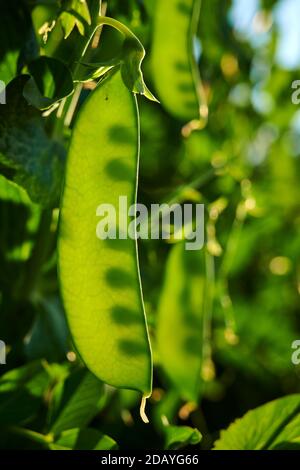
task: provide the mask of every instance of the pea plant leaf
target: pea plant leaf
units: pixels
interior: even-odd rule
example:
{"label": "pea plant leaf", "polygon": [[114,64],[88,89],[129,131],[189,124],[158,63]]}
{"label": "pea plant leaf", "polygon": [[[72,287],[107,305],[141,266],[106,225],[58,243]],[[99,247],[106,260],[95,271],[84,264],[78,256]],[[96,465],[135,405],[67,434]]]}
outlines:
{"label": "pea plant leaf", "polygon": [[147,98],[152,101],[157,101],[157,100],[147,87],[144,82],[143,75],[141,69],[141,65],[143,60],[145,56],[145,51],[141,43],[137,39],[136,37],[129,37],[125,38],[123,46],[122,55],[121,71],[124,82],[129,89],[135,93],[143,95]]}
{"label": "pea plant leaf", "polygon": [[66,430],[76,428],[81,428],[87,425],[96,414],[98,410],[98,404],[100,399],[103,394],[103,384],[90,372],[83,369],[72,373],[64,382],[60,382],[59,388],[55,392],[56,407],[52,411],[52,423],[50,426],[51,433],[58,434]]}
{"label": "pea plant leaf", "polygon": [[44,124],[39,112],[28,104],[22,94],[29,77],[24,75],[16,78],[7,86],[7,103],[0,106],[0,164],[6,169],[5,175],[21,186],[25,188],[33,202],[36,202],[47,207],[57,205],[60,192],[65,159],[65,150],[58,142],[49,139],[44,128]]}
{"label": "pea plant leaf", "polygon": [[36,45],[32,35],[33,31],[30,16],[27,11],[25,5],[17,0],[11,0],[10,2],[1,2],[1,15],[3,19],[1,23],[0,36],[0,79],[7,84],[15,77],[20,65],[21,59],[26,56],[33,59],[37,51]]}
{"label": "pea plant leaf", "polygon": [[[37,304],[36,309],[37,311],[36,316],[30,331],[27,335],[24,347],[25,355],[31,360],[45,358],[49,361],[58,361],[64,359],[67,352],[68,338],[69,334],[63,310],[60,301],[56,298],[49,298]],[[43,335],[45,339],[42,343],[39,338]]]}
{"label": "pea plant leaf", "polygon": [[200,118],[206,120],[207,116],[207,108],[198,70],[193,51],[193,45],[199,17],[201,0],[159,0],[156,5],[154,16],[154,28],[151,58],[154,84],[159,98],[171,115],[181,121],[195,121],[194,126]]}
{"label": "pea plant leaf", "polygon": [[25,190],[13,182],[5,178],[4,176],[0,175],[0,197],[1,201],[13,202],[17,204],[28,206],[32,205],[32,204]]}
{"label": "pea plant leaf", "polygon": [[83,58],[81,63],[82,65],[91,69],[91,75],[87,77],[86,73],[84,74],[85,80],[102,76],[105,73],[111,68],[115,66],[120,66],[122,78],[128,89],[134,93],[143,95],[151,101],[157,101],[157,100],[147,87],[144,81],[143,75],[141,67],[145,56],[145,50],[142,44],[130,29],[120,22],[112,18],[100,16],[97,21],[97,26],[96,30],[104,25],[107,25],[117,30],[123,35],[124,39],[121,51],[117,56],[108,61],[96,63],[86,63]]}
{"label": "pea plant leaf", "polygon": [[165,449],[179,449],[187,446],[188,445],[194,445],[198,444],[201,440],[201,434],[197,429],[186,426],[165,426]]}
{"label": "pea plant leaf", "polygon": [[203,321],[203,316],[205,289],[205,268],[203,251],[186,251],[184,243],[179,243],[172,248],[167,262],[164,285],[161,294],[158,311],[157,338],[157,343],[162,366],[167,375],[183,399],[196,402],[200,393],[201,380]]}
{"label": "pea plant leaf", "polygon": [[73,30],[75,26],[78,28],[79,33],[83,36],[85,33],[86,29],[91,23],[91,18],[88,6],[86,0],[65,0],[63,3],[63,10],[59,17],[62,27],[64,31],[64,37],[66,40]]}
{"label": "pea plant leaf", "polygon": [[300,449],[300,394],[295,394],[273,401],[254,410],[248,412],[245,416],[231,424],[227,430],[221,432],[220,438],[215,444],[214,450],[285,450]]}
{"label": "pea plant leaf", "polygon": [[1,377],[0,384],[0,426],[9,426],[27,422],[31,420],[42,406],[43,400],[43,395],[49,383],[49,376],[38,361],[8,372]]}
{"label": "pea plant leaf", "polygon": [[23,95],[30,105],[34,106],[39,109],[43,110],[47,109],[57,102],[70,95],[73,91],[73,80],[69,69],[60,61],[56,59],[44,56],[42,56],[28,64],[27,70],[31,77],[26,83],[23,90]]}
{"label": "pea plant leaf", "polygon": [[70,329],[76,346],[88,368],[103,381],[116,387],[134,389],[147,395],[151,393],[152,375],[152,361],[141,290],[136,241],[131,239],[98,239],[98,224],[106,222],[98,211],[99,205],[104,203],[116,208],[117,218],[127,224],[130,220],[126,211],[119,206],[119,195],[126,196],[129,206],[136,202],[137,173],[139,158],[139,123],[136,99],[124,84],[119,70],[105,78],[91,95],[81,110],[74,128],[69,152],[64,193],[61,206],[59,245],[59,268],[61,289]]}
{"label": "pea plant leaf", "polygon": [[90,428],[84,429],[77,428],[75,429],[71,429],[63,432],[59,435],[55,437],[54,442],[49,445],[50,450],[114,450],[118,448],[116,442],[111,438],[95,429]]}
{"label": "pea plant leaf", "polygon": [[[40,206],[32,203],[25,190],[13,182],[0,175],[0,212],[2,215],[2,219],[0,239],[0,256],[2,269],[0,275],[0,282],[5,282],[8,286],[11,285],[11,280],[16,278],[16,265],[13,269],[10,262],[22,262],[28,260],[32,249],[32,238],[38,226],[41,210]],[[0,326],[2,338],[5,338],[5,332],[8,328],[8,323],[2,308],[2,314],[0,317]],[[16,325],[14,325],[14,330],[13,337],[16,333]],[[9,318],[11,318],[11,312],[8,312]]]}

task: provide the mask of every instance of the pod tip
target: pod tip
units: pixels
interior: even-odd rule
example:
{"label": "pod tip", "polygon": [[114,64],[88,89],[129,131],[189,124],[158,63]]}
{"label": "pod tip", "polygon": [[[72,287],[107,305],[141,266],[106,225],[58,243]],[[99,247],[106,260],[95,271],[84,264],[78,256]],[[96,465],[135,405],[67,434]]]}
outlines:
{"label": "pod tip", "polygon": [[150,423],[149,422],[149,420],[147,416],[145,411],[146,403],[147,399],[151,396],[149,395],[143,395],[141,402],[140,409],[140,414],[142,421],[146,424]]}

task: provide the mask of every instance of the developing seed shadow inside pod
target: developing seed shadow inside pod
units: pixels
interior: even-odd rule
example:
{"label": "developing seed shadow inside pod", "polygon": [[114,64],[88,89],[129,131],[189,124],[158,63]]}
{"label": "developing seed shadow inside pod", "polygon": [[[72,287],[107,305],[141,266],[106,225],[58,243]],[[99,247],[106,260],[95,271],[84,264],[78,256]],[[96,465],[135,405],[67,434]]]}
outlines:
{"label": "developing seed shadow inside pod", "polygon": [[[108,238],[104,240],[101,240],[102,243],[105,243],[108,248],[114,251],[123,252],[129,253],[128,252],[128,245],[132,243],[132,241],[128,239],[123,239],[117,238],[111,239],[113,238]],[[118,233],[118,226],[116,229],[116,233]]]}
{"label": "developing seed shadow inside pod", "polygon": [[177,10],[183,15],[190,16],[192,12],[192,10],[191,6],[187,4],[187,3],[182,0],[179,0],[176,5]]}
{"label": "developing seed shadow inside pod", "polygon": [[174,66],[177,72],[185,72],[189,74],[190,74],[190,67],[188,62],[186,62],[188,63],[178,60],[174,62]]}
{"label": "developing seed shadow inside pod", "polygon": [[117,305],[112,307],[110,313],[111,313],[111,317],[114,322],[121,325],[132,325],[139,324],[140,320],[140,316],[138,312],[134,311],[127,307],[119,305]]}
{"label": "developing seed shadow inside pod", "polygon": [[105,169],[106,174],[113,180],[115,181],[128,182],[132,182],[134,177],[134,168],[130,166],[127,162],[124,161],[124,158],[120,157],[110,161],[106,166]]}
{"label": "developing seed shadow inside pod", "polygon": [[110,268],[106,271],[105,278],[106,282],[111,286],[115,288],[135,288],[135,280],[132,274],[125,270],[126,269],[118,268]]}
{"label": "developing seed shadow inside pod", "polygon": [[126,340],[124,339],[119,341],[118,345],[119,351],[128,356],[136,357],[137,356],[147,355],[148,354],[148,350],[147,343],[143,341],[144,342],[137,340]]}
{"label": "developing seed shadow inside pod", "polygon": [[108,134],[108,138],[113,142],[118,143],[124,145],[128,144],[129,145],[136,145],[137,135],[136,128],[123,126],[119,125],[115,125],[111,127],[110,127],[107,132]]}

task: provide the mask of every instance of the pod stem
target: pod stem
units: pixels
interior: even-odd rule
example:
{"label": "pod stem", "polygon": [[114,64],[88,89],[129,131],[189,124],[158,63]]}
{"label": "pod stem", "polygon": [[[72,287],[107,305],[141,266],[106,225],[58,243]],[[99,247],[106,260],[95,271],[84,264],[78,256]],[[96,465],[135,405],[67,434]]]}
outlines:
{"label": "pod stem", "polygon": [[141,401],[140,410],[140,414],[142,421],[146,424],[150,423],[149,422],[149,420],[146,414],[145,410],[146,406],[146,402],[149,397],[150,399],[151,394],[144,394]]}

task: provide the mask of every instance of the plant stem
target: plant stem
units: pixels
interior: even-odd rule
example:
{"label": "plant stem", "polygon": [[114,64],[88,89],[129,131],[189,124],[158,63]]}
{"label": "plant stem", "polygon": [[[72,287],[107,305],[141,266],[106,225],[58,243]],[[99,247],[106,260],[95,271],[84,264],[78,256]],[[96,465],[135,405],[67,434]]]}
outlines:
{"label": "plant stem", "polygon": [[211,169],[199,177],[198,177],[189,183],[183,185],[178,188],[168,200],[167,203],[170,204],[178,203],[180,199],[180,197],[184,192],[187,189],[198,189],[208,182],[216,176],[216,171],[213,167]]}
{"label": "plant stem", "polygon": [[78,83],[72,96],[72,99],[70,105],[67,110],[64,121],[64,126],[69,127],[72,121],[80,96],[82,89],[82,84]]}
{"label": "plant stem", "polygon": [[215,263],[214,258],[206,249],[205,254],[206,274],[207,284],[204,309],[203,334],[203,362],[204,366],[209,364],[211,361],[212,350],[211,346],[212,332],[212,323],[213,309],[215,290]]}
{"label": "plant stem", "polygon": [[230,232],[225,253],[219,270],[219,295],[222,307],[223,307],[225,321],[226,327],[229,331],[236,331],[236,323],[234,311],[229,291],[228,278],[230,271],[231,265],[236,256],[236,251],[238,247],[238,243],[244,226],[246,216],[242,217],[237,213]]}
{"label": "plant stem", "polygon": [[27,438],[48,448],[49,446],[53,441],[53,435],[49,434],[48,435],[44,435],[35,431],[34,431],[16,426],[11,426],[13,427],[9,427],[9,431],[13,433]]}
{"label": "plant stem", "polygon": [[37,279],[40,274],[40,270],[47,257],[50,244],[50,228],[52,220],[52,210],[48,209],[42,212],[38,230],[36,236],[35,244],[34,245],[31,256],[27,262],[25,270],[25,278],[17,296],[20,301],[24,300],[29,298],[36,284]]}
{"label": "plant stem", "polygon": [[[73,94],[62,101],[57,113],[57,119],[63,122],[63,126],[69,127],[72,121],[76,107],[78,103],[82,89],[82,84],[78,83]],[[98,13],[95,15],[96,19],[89,28],[88,37],[80,56],[82,60],[93,38],[95,33],[99,27],[98,22],[98,18],[101,18],[100,14],[102,14],[106,11],[106,7],[102,8],[102,4],[101,0],[95,0],[93,7],[94,13]],[[73,65],[72,70],[73,81],[76,81],[76,77],[80,66],[80,60]],[[95,18],[93,13],[92,18]]]}

